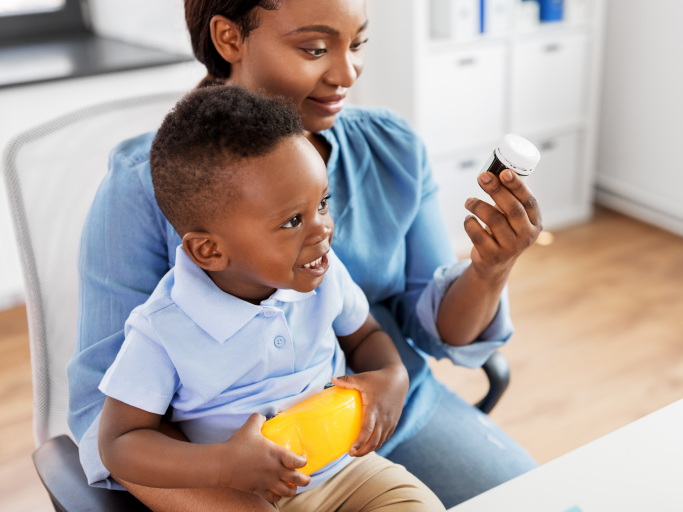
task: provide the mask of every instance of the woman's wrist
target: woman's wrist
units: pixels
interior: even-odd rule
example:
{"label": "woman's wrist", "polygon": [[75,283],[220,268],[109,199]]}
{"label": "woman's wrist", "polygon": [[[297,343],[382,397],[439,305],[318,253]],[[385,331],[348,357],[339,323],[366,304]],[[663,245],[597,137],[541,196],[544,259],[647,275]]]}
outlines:
{"label": "woman's wrist", "polygon": [[481,273],[471,264],[451,285],[446,292],[439,307],[436,318],[436,326],[442,341],[452,346],[463,346],[472,343],[488,327],[495,316],[502,292],[507,282],[511,267],[492,272]]}

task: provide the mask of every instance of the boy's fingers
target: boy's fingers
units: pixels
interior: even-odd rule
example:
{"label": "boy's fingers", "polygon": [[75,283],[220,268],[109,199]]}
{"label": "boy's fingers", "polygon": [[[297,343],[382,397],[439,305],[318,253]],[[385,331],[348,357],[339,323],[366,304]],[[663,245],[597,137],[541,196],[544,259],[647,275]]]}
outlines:
{"label": "boy's fingers", "polygon": [[274,503],[280,500],[281,496],[275,494],[270,491],[257,491],[254,493],[266,501],[271,502],[269,503]]}
{"label": "boy's fingers", "polygon": [[310,484],[311,478],[307,475],[295,470],[288,470],[284,472],[281,478],[284,482],[300,487],[305,487]]}
{"label": "boy's fingers", "polygon": [[362,456],[366,455],[371,452],[376,450],[381,445],[382,429],[380,425],[376,425],[376,427],[373,432],[370,438],[360,449],[356,451],[355,456]]}
{"label": "boy's fingers", "polygon": [[304,467],[307,463],[307,459],[305,455],[298,455],[287,449],[278,446],[280,453],[280,461],[282,465],[290,469],[299,469]]}
{"label": "boy's fingers", "polygon": [[285,481],[280,481],[273,486],[270,490],[273,494],[278,495],[281,497],[293,497],[296,493],[296,486],[283,482]]}
{"label": "boy's fingers", "polygon": [[246,427],[250,429],[256,429],[260,432],[262,426],[266,419],[265,416],[258,413],[253,413],[247,420],[244,425]]}
{"label": "boy's fingers", "polygon": [[395,429],[395,427],[394,427],[390,429],[384,440],[382,444],[385,442],[392,436]]}
{"label": "boy's fingers", "polygon": [[350,389],[358,389],[358,385],[355,381],[355,375],[344,375],[340,377],[332,377],[332,381],[334,385],[341,388]]}
{"label": "boy's fingers", "polygon": [[363,417],[361,428],[360,432],[357,438],[352,445],[350,451],[352,456],[355,456],[355,452],[365,445],[370,438],[374,430],[375,425],[376,421],[374,415],[370,415],[369,417]]}

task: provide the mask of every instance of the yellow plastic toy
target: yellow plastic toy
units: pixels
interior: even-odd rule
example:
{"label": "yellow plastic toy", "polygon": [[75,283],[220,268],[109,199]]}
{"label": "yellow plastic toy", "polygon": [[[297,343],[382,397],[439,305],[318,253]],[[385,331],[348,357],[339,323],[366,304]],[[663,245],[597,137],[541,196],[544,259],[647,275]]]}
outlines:
{"label": "yellow plastic toy", "polygon": [[285,410],[263,424],[262,433],[266,438],[299,455],[306,454],[308,464],[299,470],[308,476],[349,451],[360,432],[362,403],[360,391],[333,386]]}

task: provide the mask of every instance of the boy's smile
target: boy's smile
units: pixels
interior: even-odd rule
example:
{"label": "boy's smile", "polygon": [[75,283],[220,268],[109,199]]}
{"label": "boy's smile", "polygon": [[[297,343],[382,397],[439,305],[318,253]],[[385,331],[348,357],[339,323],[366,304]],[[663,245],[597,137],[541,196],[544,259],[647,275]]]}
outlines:
{"label": "boy's smile", "polygon": [[312,276],[321,276],[328,270],[329,266],[327,255],[323,254],[320,258],[299,267],[300,270],[308,273]]}
{"label": "boy's smile", "polygon": [[[278,289],[290,289],[307,293],[320,285],[329,266],[328,255],[335,226],[328,209],[329,192],[326,166],[318,153],[304,136],[295,136],[282,141],[270,152],[264,156],[245,158],[237,164],[232,163],[235,175],[224,180],[226,193],[233,196],[227,200],[229,206],[202,229],[186,233],[182,240],[185,252],[200,266],[223,291],[247,301],[257,304],[271,296]],[[215,197],[204,199],[221,201],[221,190],[215,190]]]}

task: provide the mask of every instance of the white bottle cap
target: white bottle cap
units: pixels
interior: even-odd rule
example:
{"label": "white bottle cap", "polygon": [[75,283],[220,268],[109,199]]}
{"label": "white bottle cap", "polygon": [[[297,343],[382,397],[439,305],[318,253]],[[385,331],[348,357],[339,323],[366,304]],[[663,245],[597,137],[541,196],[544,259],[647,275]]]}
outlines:
{"label": "white bottle cap", "polygon": [[538,164],[541,157],[539,150],[530,142],[519,135],[509,134],[504,136],[503,140],[499,143],[498,151],[505,161],[504,164],[510,164],[513,169],[527,175],[531,173]]}

